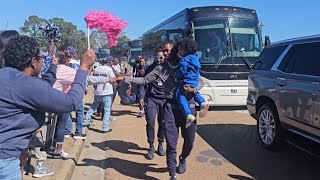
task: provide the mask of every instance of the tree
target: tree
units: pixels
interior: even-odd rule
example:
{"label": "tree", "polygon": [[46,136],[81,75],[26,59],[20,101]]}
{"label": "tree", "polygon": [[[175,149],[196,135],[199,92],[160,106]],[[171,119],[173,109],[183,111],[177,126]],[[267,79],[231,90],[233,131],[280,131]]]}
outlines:
{"label": "tree", "polygon": [[90,36],[90,44],[93,49],[97,48],[101,48],[105,49],[109,48],[107,35],[105,33],[98,30],[93,30]]}
{"label": "tree", "polygon": [[86,50],[87,46],[87,42],[86,35],[83,31],[79,30],[78,30],[77,26],[76,26],[70,22],[65,21],[63,18],[53,18],[48,20],[40,18],[36,16],[30,16],[24,23],[24,25],[20,28],[20,32],[22,33],[36,38],[40,46],[47,46],[48,44],[47,40],[44,35],[42,31],[38,29],[40,26],[48,23],[48,22],[53,24],[58,27],[59,27],[61,34],[61,42],[57,43],[56,42],[56,46],[60,46],[64,47],[73,46],[77,47],[79,51],[79,55],[80,55]]}
{"label": "tree", "polygon": [[61,42],[57,44],[63,47],[73,46],[77,47],[79,51],[79,55],[86,50],[87,46],[87,42],[86,35],[83,31],[77,29],[77,26],[76,26],[70,22],[66,22],[63,18],[54,18],[49,20],[49,22],[59,27],[61,34]]}
{"label": "tree", "polygon": [[128,51],[128,47],[127,44],[129,40],[130,42],[130,39],[124,34],[126,33],[122,33],[118,38],[118,44],[115,46],[111,48],[111,55],[116,57],[120,57],[124,55]]}
{"label": "tree", "polygon": [[40,18],[37,16],[29,16],[27,20],[24,23],[22,27],[20,27],[20,32],[23,34],[36,38],[38,42],[41,47],[46,46],[48,45],[48,41],[41,30],[38,28],[42,25],[46,25],[47,23],[51,23],[58,27],[59,27],[61,34],[61,42],[57,43],[56,42],[56,46],[66,47],[70,46],[74,46],[78,48],[80,56],[87,48],[87,42],[86,35],[83,31],[79,30],[78,30],[77,26],[76,26],[70,22],[65,21],[63,18],[53,18],[48,20]]}
{"label": "tree", "polygon": [[34,16],[29,16],[27,20],[25,20],[24,24],[21,28],[20,26],[20,33],[36,38],[40,46],[45,46],[47,45],[47,41],[42,31],[38,28],[42,25],[46,24],[48,21],[44,19],[37,17],[39,16],[32,15]]}

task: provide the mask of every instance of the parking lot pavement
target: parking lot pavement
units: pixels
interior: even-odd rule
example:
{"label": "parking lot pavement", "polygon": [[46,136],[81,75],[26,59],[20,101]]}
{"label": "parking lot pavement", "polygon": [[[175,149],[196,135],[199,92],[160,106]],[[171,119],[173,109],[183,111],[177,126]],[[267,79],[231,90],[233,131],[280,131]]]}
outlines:
{"label": "parking lot pavement", "polygon": [[280,179],[319,179],[320,175],[319,166],[320,168],[320,160],[288,145],[285,145],[283,149],[279,152],[271,152],[264,149],[260,146],[256,131],[256,121],[247,114],[249,113],[244,113],[245,110],[225,110],[211,110],[205,119],[199,122],[198,134],[199,134],[201,138],[233,165],[237,167],[253,178],[259,180]]}
{"label": "parking lot pavement", "polygon": [[[228,179],[233,179],[248,180],[253,179],[264,180],[277,179],[281,180],[288,179],[319,179],[320,175],[319,167],[320,161],[296,149],[289,147],[278,153],[270,152],[261,147],[256,136],[256,121],[248,115],[245,109],[212,108],[206,117],[198,120],[198,131],[193,151],[187,160],[187,172],[182,175],[177,175],[178,179],[195,179],[208,180],[215,179],[219,180]],[[148,145],[146,141],[146,135],[145,128],[146,122],[144,118],[136,118],[138,107],[118,105],[120,101],[116,100],[114,107],[114,114],[118,120],[111,122],[112,132],[106,135],[100,133],[101,122],[96,119],[96,126],[89,132],[89,136],[86,142],[88,148],[84,148],[74,174],[73,179],[102,179],[168,179],[168,175],[166,167],[166,158],[155,155],[154,159],[150,161],[145,158],[147,151]],[[178,154],[181,152],[183,139],[179,137]]]}

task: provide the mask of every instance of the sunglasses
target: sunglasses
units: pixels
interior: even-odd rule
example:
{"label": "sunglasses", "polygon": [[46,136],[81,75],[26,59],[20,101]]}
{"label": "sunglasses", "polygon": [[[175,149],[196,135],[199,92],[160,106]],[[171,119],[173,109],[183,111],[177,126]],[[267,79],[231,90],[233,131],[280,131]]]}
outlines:
{"label": "sunglasses", "polygon": [[160,60],[165,59],[161,56],[155,56],[155,59],[159,59]]}

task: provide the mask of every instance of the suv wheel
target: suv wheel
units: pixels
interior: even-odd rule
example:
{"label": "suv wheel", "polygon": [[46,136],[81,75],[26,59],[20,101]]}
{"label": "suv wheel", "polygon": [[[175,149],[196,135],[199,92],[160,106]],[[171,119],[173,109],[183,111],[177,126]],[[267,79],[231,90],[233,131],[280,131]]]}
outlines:
{"label": "suv wheel", "polygon": [[257,131],[259,139],[262,145],[266,148],[272,150],[277,150],[280,146],[280,140],[282,132],[282,130],[279,119],[277,111],[274,105],[270,103],[263,105],[259,110],[257,118]]}

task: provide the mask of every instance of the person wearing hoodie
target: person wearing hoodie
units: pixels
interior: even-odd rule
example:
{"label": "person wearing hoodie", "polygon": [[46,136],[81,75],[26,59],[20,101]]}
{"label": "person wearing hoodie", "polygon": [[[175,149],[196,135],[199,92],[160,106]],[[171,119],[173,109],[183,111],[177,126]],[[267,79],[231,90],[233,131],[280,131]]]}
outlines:
{"label": "person wearing hoodie", "polygon": [[178,55],[180,58],[179,66],[175,76],[180,83],[180,85],[177,89],[176,95],[178,101],[179,107],[186,119],[186,129],[194,122],[195,122],[196,118],[192,113],[188,104],[188,100],[193,96],[195,100],[200,106],[200,111],[199,116],[204,117],[208,111],[209,105],[205,100],[200,94],[199,92],[192,94],[185,93],[183,86],[187,85],[194,89],[199,84],[200,76],[200,71],[201,65],[199,59],[196,54],[197,50],[197,45],[196,41],[190,38],[183,38],[177,42],[178,50]]}
{"label": "person wearing hoodie", "polygon": [[95,58],[95,54],[93,50],[89,50],[83,54],[80,69],[77,71],[75,79],[68,93],[63,93],[52,88],[49,84],[38,79],[39,74],[42,68],[43,62],[45,57],[41,54],[39,46],[35,39],[25,36],[19,36],[11,39],[2,53],[7,67],[0,69],[0,135],[0,175],[2,179],[21,179],[20,166],[20,162],[19,158],[22,150],[27,148],[31,137],[44,123],[44,118],[38,118],[44,116],[44,112],[50,112],[65,113],[74,110],[81,100],[85,90],[86,79],[88,71],[93,65]]}

